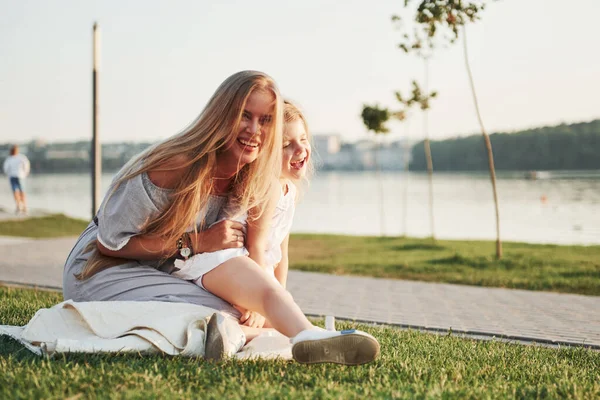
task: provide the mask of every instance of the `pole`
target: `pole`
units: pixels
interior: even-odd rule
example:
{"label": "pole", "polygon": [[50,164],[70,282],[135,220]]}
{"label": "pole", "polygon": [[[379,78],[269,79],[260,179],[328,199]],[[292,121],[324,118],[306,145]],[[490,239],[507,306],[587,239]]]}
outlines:
{"label": "pole", "polygon": [[94,22],[93,29],[93,51],[92,92],[93,100],[92,98],[93,108],[92,113],[93,117],[92,126],[92,140],[91,155],[92,177],[92,217],[96,216],[100,203],[100,198],[101,172],[102,168],[101,161],[101,148],[98,135],[98,119],[99,114],[98,109],[98,82],[100,58],[100,38],[98,25]]}

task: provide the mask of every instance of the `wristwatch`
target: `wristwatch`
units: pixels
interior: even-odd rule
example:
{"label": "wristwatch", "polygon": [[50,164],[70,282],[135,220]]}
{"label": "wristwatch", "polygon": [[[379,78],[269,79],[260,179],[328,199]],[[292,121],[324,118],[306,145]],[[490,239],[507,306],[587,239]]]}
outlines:
{"label": "wristwatch", "polygon": [[187,232],[177,239],[177,248],[180,255],[184,260],[187,260],[192,254],[191,246],[190,245],[191,240],[188,233]]}

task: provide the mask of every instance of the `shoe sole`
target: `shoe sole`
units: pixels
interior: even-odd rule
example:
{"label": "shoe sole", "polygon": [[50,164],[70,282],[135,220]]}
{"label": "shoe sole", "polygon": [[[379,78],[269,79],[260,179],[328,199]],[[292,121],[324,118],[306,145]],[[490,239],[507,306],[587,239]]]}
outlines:
{"label": "shoe sole", "polygon": [[205,359],[212,360],[221,361],[224,357],[224,347],[223,338],[218,328],[217,319],[217,315],[213,314],[210,318],[207,325],[206,334],[205,355]]}
{"label": "shoe sole", "polygon": [[304,364],[327,363],[334,363],[346,365],[359,365],[371,362],[379,355],[380,349],[379,343],[373,338],[367,336],[356,334],[346,334],[325,339],[313,340],[308,340],[297,343],[292,347],[292,355],[296,361]]}

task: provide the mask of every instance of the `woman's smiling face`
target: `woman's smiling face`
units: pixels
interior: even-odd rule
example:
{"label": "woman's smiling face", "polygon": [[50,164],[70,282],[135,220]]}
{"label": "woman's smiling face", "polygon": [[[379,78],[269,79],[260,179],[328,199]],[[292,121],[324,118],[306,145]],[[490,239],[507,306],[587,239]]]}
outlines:
{"label": "woman's smiling face", "polygon": [[268,127],[271,122],[275,98],[271,93],[262,91],[254,91],[247,99],[240,123],[238,133],[236,138],[220,156],[221,162],[233,163],[239,169],[245,165],[255,161],[260,152],[262,144],[268,131]]}
{"label": "woman's smiling face", "polygon": [[283,140],[283,148],[282,177],[294,180],[300,180],[305,176],[308,168],[308,163],[311,152],[311,147],[304,123],[300,118],[296,120],[285,124]]}

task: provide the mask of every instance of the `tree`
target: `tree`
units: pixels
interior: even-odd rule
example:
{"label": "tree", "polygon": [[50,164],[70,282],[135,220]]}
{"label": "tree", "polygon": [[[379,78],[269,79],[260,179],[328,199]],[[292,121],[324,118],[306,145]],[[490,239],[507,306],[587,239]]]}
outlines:
{"label": "tree", "polygon": [[[485,0],[476,1],[448,0],[418,0],[418,5],[414,19],[415,26],[411,34],[404,32],[403,37],[403,42],[399,44],[400,48],[407,53],[413,52],[422,53],[426,50],[434,49],[440,42],[454,43],[459,37],[462,30],[463,47],[465,63],[478,122],[484,139],[487,152],[488,164],[492,186],[495,207],[496,227],[496,256],[499,260],[502,256],[502,245],[500,235],[500,225],[499,210],[493,152],[490,140],[484,126],[480,111],[468,56],[468,48],[466,38],[466,25],[470,22],[474,22],[480,19],[480,15],[487,5]],[[398,23],[403,20],[395,14],[391,19]],[[404,0],[404,7],[416,1]]]}
{"label": "tree", "polygon": [[385,133],[390,132],[386,125],[390,118],[390,111],[386,108],[381,108],[377,105],[374,106],[364,105],[361,115],[363,122],[369,131],[372,131],[376,134]]}
{"label": "tree", "polygon": [[[377,105],[374,106],[364,105],[361,116],[365,125],[369,131],[373,131],[376,135],[389,133],[386,123],[392,118],[399,121],[406,121],[410,113],[410,109],[415,106],[419,106],[421,110],[427,110],[430,106],[431,99],[436,98],[437,92],[424,93],[417,82],[413,81],[410,97],[404,97],[400,91],[395,92],[396,98],[400,104],[400,108],[392,112],[387,108],[381,108]],[[431,153],[427,142],[425,153],[428,160],[428,165],[430,189],[430,208],[431,236],[435,239],[433,217],[432,167],[431,158]],[[377,176],[380,184],[380,199],[383,199],[383,187],[381,181],[379,164],[377,160],[377,154],[379,150],[379,144],[377,143],[375,153],[375,163]],[[405,192],[404,201],[404,221],[406,225],[407,214],[406,210],[407,204],[406,190]],[[383,233],[384,213],[381,210],[381,229]],[[382,200],[380,210],[384,209]],[[406,234],[406,228],[404,233]]]}
{"label": "tree", "polygon": [[[369,131],[373,131],[375,135],[390,133],[386,125],[390,118],[390,111],[386,108],[381,108],[377,105],[374,106],[364,105],[361,115],[363,122]],[[380,172],[380,168],[378,160],[379,144],[376,140],[376,147],[374,153],[374,160],[376,171],[376,176],[378,183],[378,187],[380,204],[379,208],[380,212],[380,232],[382,237],[384,234],[385,216],[383,183]]]}
{"label": "tree", "polygon": [[[427,165],[429,189],[429,201],[430,221],[431,237],[435,240],[434,216],[433,175],[433,163],[429,137],[428,120],[429,100],[436,96],[437,92],[432,92],[432,94],[423,98],[417,97],[417,101],[421,105],[421,109],[423,113],[423,130],[425,139],[423,143],[425,156],[427,161]],[[429,70],[428,65],[433,53],[433,46],[425,46],[421,41],[417,43],[412,43],[410,49],[406,43],[400,43],[399,47],[403,49],[406,53],[414,52],[423,60],[424,76],[424,83],[425,91],[428,91],[429,79]],[[400,29],[402,28],[401,23],[401,19],[397,16],[393,16],[392,21],[397,24]],[[408,41],[410,37],[406,32],[403,40]],[[414,89],[420,93],[420,88],[416,87]],[[405,1],[405,6],[408,4]]]}
{"label": "tree", "polygon": [[412,83],[413,89],[412,87],[411,97],[407,98],[403,97],[400,92],[396,92],[396,97],[403,107],[403,111],[395,113],[398,119],[404,120],[408,115],[411,107],[418,106],[424,112],[424,128],[425,132],[424,149],[427,165],[429,188],[429,201],[430,219],[431,237],[435,239],[433,195],[433,165],[431,153],[427,120],[427,111],[430,107],[430,101],[437,96],[437,92],[423,93],[423,92],[417,82],[413,80]]}
{"label": "tree", "polygon": [[[589,122],[532,128],[511,133],[499,132],[490,134],[490,138],[494,151],[494,161],[496,170],[523,171],[526,177],[526,171],[565,170],[600,169],[600,119]],[[435,141],[431,143],[432,151],[436,156],[436,169],[447,171],[479,171],[488,169],[488,160],[485,152],[481,152],[481,134]],[[427,167],[425,158],[421,150],[421,142],[413,149],[410,169],[425,171]]]}

